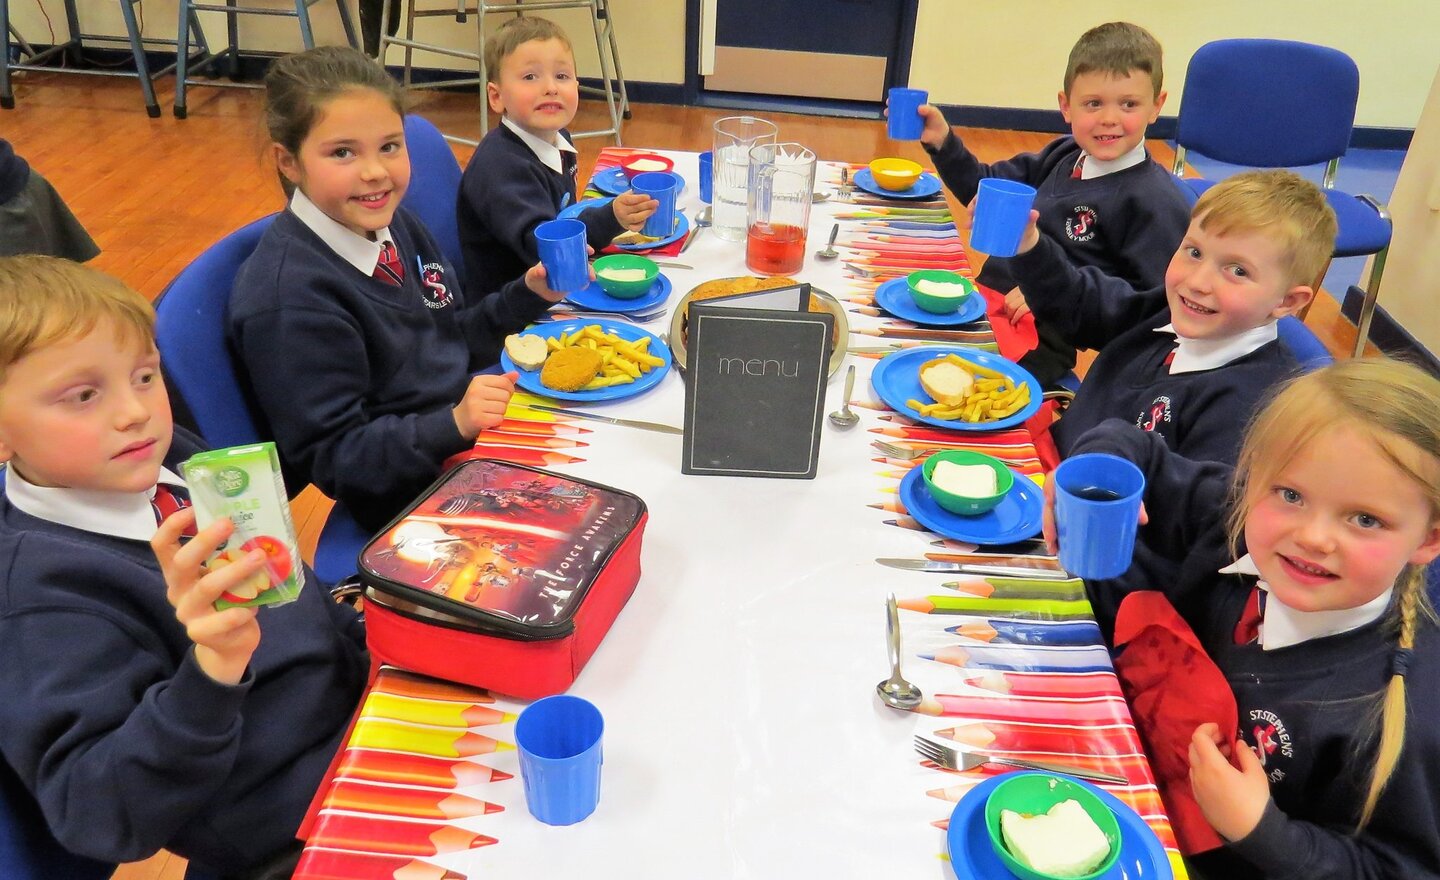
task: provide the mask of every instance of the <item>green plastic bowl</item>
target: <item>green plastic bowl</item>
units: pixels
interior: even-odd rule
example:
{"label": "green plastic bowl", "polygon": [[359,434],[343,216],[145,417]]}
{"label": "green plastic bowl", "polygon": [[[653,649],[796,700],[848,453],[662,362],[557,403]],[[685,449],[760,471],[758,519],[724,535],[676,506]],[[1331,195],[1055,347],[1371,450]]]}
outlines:
{"label": "green plastic bowl", "polygon": [[[906,277],[907,286],[916,305],[923,310],[935,314],[948,314],[956,312],[975,292],[974,283],[969,279],[956,273],[944,270],[927,269],[913,272]],[[964,285],[964,294],[957,296],[937,296],[917,289],[916,285],[924,280],[951,284],[958,283]]]}
{"label": "green plastic bowl", "polygon": [[[922,474],[926,487],[936,502],[944,509],[957,515],[968,516],[983,514],[997,506],[1013,486],[1014,474],[1002,461],[991,456],[967,450],[946,450],[929,455],[922,467]],[[936,486],[933,481],[933,474],[937,465],[945,460],[958,465],[987,465],[996,473],[997,493],[988,496],[972,497],[958,495]]]}
{"label": "green plastic bowl", "polygon": [[[593,264],[596,275],[596,281],[607,294],[618,299],[633,299],[644,295],[652,286],[661,268],[652,260],[644,256],[631,254],[613,254],[600,257]],[[644,280],[632,281],[619,281],[608,279],[603,275],[606,269],[613,270],[642,269],[646,274]]]}
{"label": "green plastic bowl", "polygon": [[1009,870],[1022,880],[1059,880],[1057,876],[1038,871],[1023,864],[1011,854],[1004,841],[1000,821],[1001,812],[1006,809],[1028,815],[1046,814],[1055,804],[1072,799],[1078,802],[1104,834],[1110,846],[1109,855],[1093,872],[1069,880],[1096,880],[1115,864],[1121,848],[1121,833],[1117,817],[1093,792],[1077,782],[1064,776],[1041,773],[1012,773],[991,791],[985,805],[985,823],[993,850]]}

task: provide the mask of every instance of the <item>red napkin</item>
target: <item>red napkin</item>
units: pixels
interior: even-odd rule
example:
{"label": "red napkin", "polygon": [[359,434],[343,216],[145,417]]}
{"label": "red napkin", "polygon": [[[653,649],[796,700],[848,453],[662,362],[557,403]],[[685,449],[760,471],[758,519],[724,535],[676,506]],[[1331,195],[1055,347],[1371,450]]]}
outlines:
{"label": "red napkin", "polygon": [[1115,649],[1123,648],[1115,662],[1115,670],[1128,701],[1137,728],[1145,742],[1157,783],[1182,854],[1191,855],[1220,847],[1224,841],[1207,822],[1195,801],[1189,779],[1188,745],[1197,726],[1214,721],[1227,736],[1238,728],[1238,711],[1234,696],[1218,667],[1201,646],[1197,637],[1162,593],[1150,591],[1130,593],[1120,604],[1115,627]]}
{"label": "red napkin", "polygon": [[[628,253],[640,253],[648,256],[671,257],[678,255],[687,238],[683,236],[675,241],[660,247],[638,250],[630,248],[623,249],[610,244],[599,252],[603,254]],[[624,148],[607,147],[602,149],[598,156],[592,174],[592,178],[602,172],[619,166],[623,159],[637,152],[649,152],[641,150],[632,150]],[[587,190],[592,188],[587,183]]]}

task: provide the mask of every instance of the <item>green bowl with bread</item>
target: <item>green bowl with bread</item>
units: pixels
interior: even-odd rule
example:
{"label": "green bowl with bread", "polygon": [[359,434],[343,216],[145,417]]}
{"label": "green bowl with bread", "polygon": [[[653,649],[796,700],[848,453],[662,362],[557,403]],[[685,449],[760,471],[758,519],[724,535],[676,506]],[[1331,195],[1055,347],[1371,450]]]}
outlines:
{"label": "green bowl with bread", "polygon": [[1011,489],[1014,481],[1014,474],[1005,463],[991,456],[967,450],[946,450],[931,454],[922,465],[922,474],[925,486],[936,503],[945,510],[961,516],[971,516],[985,513],[995,508]]}
{"label": "green bowl with bread", "polygon": [[1033,772],[1010,773],[987,797],[984,814],[986,827],[994,852],[1014,875],[1024,880],[1096,880],[1113,867],[1120,853],[1122,842],[1118,818],[1092,790],[1078,781],[1062,775]]}
{"label": "green bowl with bread", "polygon": [[905,279],[913,302],[922,310],[935,314],[953,314],[976,292],[971,280],[957,273],[945,270],[925,269],[910,273]]}
{"label": "green bowl with bread", "polygon": [[649,291],[661,270],[657,263],[645,256],[632,254],[611,254],[596,259],[593,264],[597,282],[604,292],[617,299],[635,299]]}

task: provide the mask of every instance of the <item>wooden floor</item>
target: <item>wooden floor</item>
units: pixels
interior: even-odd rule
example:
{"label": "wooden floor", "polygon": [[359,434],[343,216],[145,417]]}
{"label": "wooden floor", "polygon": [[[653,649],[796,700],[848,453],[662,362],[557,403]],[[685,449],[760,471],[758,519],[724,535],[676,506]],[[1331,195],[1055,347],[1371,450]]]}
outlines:
{"label": "wooden floor", "polygon": [[[272,166],[266,162],[258,92],[250,90],[196,88],[188,91],[189,118],[177,121],[168,111],[172,90],[162,85],[159,98],[167,113],[158,120],[146,117],[138,84],[131,80],[28,73],[16,77],[17,109],[0,112],[0,133],[57,188],[103,250],[94,263],[153,299],[181,268],[214,242],[240,226],[283,207],[283,197]],[[864,162],[881,155],[900,155],[924,161],[919,143],[897,144],[885,138],[883,122],[785,114],[765,114],[779,125],[782,139],[804,143],[823,159]],[[711,122],[734,112],[665,105],[637,105],[623,132],[627,145],[697,151],[711,148]],[[449,134],[478,138],[478,106],[474,95],[417,92],[412,107]],[[1045,145],[1054,135],[982,129],[957,129],[981,161],[993,161]],[[1349,354],[1356,332],[1340,315],[1335,299],[1320,295],[1306,322],[1337,356]],[[182,880],[184,860],[162,853],[149,860],[121,867],[114,877],[126,880]],[[312,488],[293,505],[305,552],[310,553],[329,503]],[[607,139],[579,139],[581,178],[587,178],[599,150],[611,142]],[[587,100],[572,129],[604,128],[603,107]],[[1174,154],[1164,142],[1152,141],[1152,154],[1167,167]],[[455,149],[462,164],[469,158],[470,148]]]}

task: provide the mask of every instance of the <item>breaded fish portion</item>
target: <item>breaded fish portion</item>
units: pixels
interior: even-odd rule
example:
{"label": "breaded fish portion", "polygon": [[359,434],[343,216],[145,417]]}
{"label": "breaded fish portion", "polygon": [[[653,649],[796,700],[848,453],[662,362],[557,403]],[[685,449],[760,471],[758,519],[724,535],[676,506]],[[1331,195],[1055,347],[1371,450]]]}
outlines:
{"label": "breaded fish portion", "polygon": [[562,392],[571,392],[580,390],[598,374],[602,368],[603,358],[599,352],[589,347],[565,347],[550,353],[541,370],[540,381],[545,387]]}

